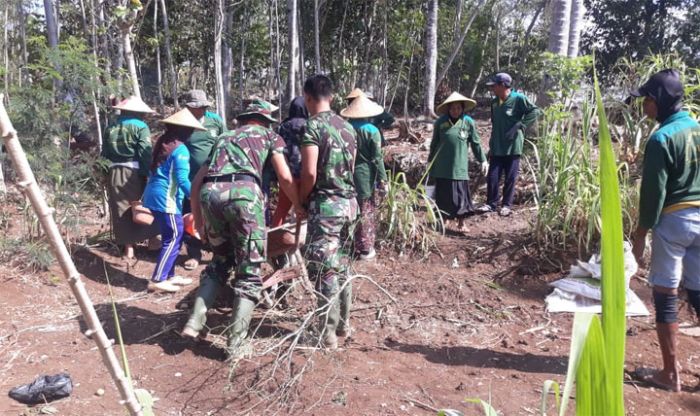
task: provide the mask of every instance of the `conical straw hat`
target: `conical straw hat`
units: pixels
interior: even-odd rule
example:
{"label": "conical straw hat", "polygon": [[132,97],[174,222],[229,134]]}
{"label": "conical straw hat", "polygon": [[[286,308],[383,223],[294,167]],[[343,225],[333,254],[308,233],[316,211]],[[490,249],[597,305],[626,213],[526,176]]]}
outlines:
{"label": "conical straw hat", "polygon": [[155,113],[155,111],[148,106],[142,99],[136,96],[131,96],[121,101],[116,105],[112,108],[127,111],[143,113]]}
{"label": "conical straw hat", "polygon": [[185,108],[166,118],[161,121],[162,123],[175,125],[193,128],[196,130],[207,130],[202,125],[187,108]]}
{"label": "conical straw hat", "polygon": [[344,98],[349,99],[353,99],[359,97],[360,95],[364,95],[364,92],[359,88],[355,88]]}
{"label": "conical straw hat", "polygon": [[374,117],[383,113],[384,112],[384,108],[378,104],[372,101],[363,94],[356,98],[344,109],[339,113],[344,117],[353,119]]}
{"label": "conical straw hat", "polygon": [[455,102],[459,102],[463,103],[465,112],[473,109],[476,105],[476,101],[466,97],[457,92],[453,92],[450,96],[437,107],[436,112],[440,114],[446,114],[448,110],[450,104]]}

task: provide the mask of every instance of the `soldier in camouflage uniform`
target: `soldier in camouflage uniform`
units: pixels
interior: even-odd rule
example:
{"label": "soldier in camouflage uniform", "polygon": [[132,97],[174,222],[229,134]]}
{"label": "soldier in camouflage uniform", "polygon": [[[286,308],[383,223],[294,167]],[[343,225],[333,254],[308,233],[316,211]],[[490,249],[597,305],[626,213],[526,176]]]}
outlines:
{"label": "soldier in camouflage uniform", "polygon": [[352,245],[351,238],[358,210],[353,176],[356,148],[356,139],[354,127],[330,110],[333,91],[330,79],[322,75],[314,75],[306,80],[304,87],[305,104],[311,115],[307,123],[305,134],[301,141],[302,161],[301,184],[301,199],[308,203],[309,220],[305,253],[311,278],[315,280],[320,308],[328,311],[321,316],[320,329],[323,343],[329,349],[337,348],[337,336],[347,336],[349,332],[349,317],[352,289],[347,279],[349,267],[349,250]]}
{"label": "soldier in camouflage uniform", "polygon": [[200,285],[192,312],[182,334],[196,339],[206,322],[206,312],[212,305],[219,291],[226,283],[234,289],[233,311],[228,336],[228,351],[233,357],[247,333],[253,310],[260,297],[262,283],[261,276],[261,265],[265,261],[266,243],[266,233],[264,215],[264,197],[261,190],[261,182],[263,167],[269,158],[278,178],[281,189],[290,197],[300,219],[306,215],[299,201],[297,189],[292,184],[292,177],[283,154],[285,144],[282,138],[268,127],[276,120],[270,115],[276,108],[263,100],[253,100],[237,118],[242,126],[219,137],[208,160],[195,177],[192,188],[192,209],[196,225],[209,242],[215,257],[202,273]]}

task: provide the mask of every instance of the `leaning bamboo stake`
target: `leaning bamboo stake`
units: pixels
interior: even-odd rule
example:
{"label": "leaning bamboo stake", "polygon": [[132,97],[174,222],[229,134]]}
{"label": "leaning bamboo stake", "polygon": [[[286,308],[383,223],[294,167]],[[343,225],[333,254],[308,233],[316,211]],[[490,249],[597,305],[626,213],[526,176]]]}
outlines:
{"label": "leaning bamboo stake", "polygon": [[0,94],[0,135],[5,141],[5,148],[16,169],[19,187],[29,199],[36,214],[49,240],[50,244],[81,310],[88,327],[85,335],[93,339],[97,345],[103,360],[118,389],[124,405],[132,416],[142,416],[142,409],[119,363],[113,348],[113,341],[109,340],[105,333],[84,285],[61,236],[53,217],[54,210],[48,206],[42,195],[18,138],[3,104],[3,94]]}

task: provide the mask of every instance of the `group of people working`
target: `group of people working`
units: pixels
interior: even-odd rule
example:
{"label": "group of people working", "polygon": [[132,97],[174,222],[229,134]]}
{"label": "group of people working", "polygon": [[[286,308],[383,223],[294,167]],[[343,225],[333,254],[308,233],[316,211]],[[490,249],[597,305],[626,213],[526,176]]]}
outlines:
{"label": "group of people working", "polygon": [[[229,132],[220,116],[206,110],[211,106],[203,91],[193,90],[186,94],[184,109],[161,121],[164,131],[151,147],[150,131],[143,118],[152,111],[139,97],[129,97],[113,107],[121,112],[105,135],[102,155],[110,162],[108,188],[115,240],[125,246],[125,256],[133,255],[133,244],[158,234],[163,238],[160,253],[149,286],[152,291],[176,292],[193,281],[175,274],[175,264],[184,240],[188,248],[186,268],[195,269],[200,262],[202,243],[206,243],[214,256],[202,273],[192,312],[182,332],[183,336],[196,338],[205,327],[206,314],[225,285],[232,286],[234,293],[232,318],[228,333],[229,352],[234,353],[246,335],[254,307],[259,302],[262,286],[261,266],[266,258],[267,225],[278,226],[286,221],[289,209],[293,207],[296,221],[309,219],[305,252],[310,276],[316,283],[320,308],[329,311],[322,317],[321,336],[323,344],[331,349],[337,347],[337,337],[349,335],[349,316],[352,288],[347,279],[350,250],[362,260],[375,257],[374,195],[388,188],[381,151],[381,132],[372,122],[376,117],[387,120],[384,109],[359,90],[352,91],[340,116],[332,112],[333,85],[328,77],[316,74],[305,81],[303,97],[295,97],[290,106],[289,114],[276,133],[271,127],[276,121],[272,114],[279,109],[265,100],[253,99],[236,118],[238,127]],[[280,190],[277,208],[268,224],[265,217],[265,169],[273,171]],[[141,205],[151,211],[155,221],[149,226],[132,221],[133,211]],[[185,213],[190,213],[196,232],[186,238]]]}

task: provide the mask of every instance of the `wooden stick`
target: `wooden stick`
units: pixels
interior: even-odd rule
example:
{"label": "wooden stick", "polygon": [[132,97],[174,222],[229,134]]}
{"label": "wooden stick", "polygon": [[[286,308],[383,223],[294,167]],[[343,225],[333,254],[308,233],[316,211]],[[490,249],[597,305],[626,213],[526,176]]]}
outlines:
{"label": "wooden stick", "polygon": [[16,170],[18,178],[18,185],[30,201],[35,212],[44,230],[58,262],[65,276],[81,310],[88,328],[85,334],[94,340],[102,357],[103,361],[114,381],[125,405],[131,416],[142,416],[142,408],[135,396],[131,386],[124,373],[113,349],[113,344],[106,335],[83,283],[73,261],[70,256],[53,217],[53,209],[49,207],[43,197],[19,140],[3,104],[3,94],[0,94],[0,136],[4,139],[7,152]]}

